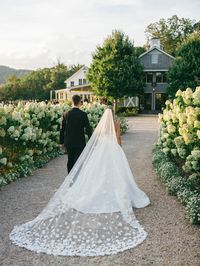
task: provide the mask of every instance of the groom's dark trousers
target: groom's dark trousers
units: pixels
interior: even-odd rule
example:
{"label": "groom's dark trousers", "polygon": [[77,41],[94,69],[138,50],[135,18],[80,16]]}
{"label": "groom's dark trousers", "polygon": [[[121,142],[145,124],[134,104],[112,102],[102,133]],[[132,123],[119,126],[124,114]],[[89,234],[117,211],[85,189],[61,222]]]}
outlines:
{"label": "groom's dark trousers", "polygon": [[64,113],[63,116],[62,124],[60,132],[60,143],[65,145],[66,148],[68,153],[68,162],[67,164],[68,174],[74,165],[84,148],[86,144],[85,138],[85,134],[87,134],[89,139],[92,133],[92,132],[87,115],[87,114],[75,106],[74,108],[68,112]]}

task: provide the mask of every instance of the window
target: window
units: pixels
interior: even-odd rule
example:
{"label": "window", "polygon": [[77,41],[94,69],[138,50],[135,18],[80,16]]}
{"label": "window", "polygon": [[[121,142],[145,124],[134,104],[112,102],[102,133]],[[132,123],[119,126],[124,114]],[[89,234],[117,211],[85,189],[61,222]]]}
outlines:
{"label": "window", "polygon": [[159,83],[166,83],[167,81],[167,72],[157,72],[156,75],[156,82]]}
{"label": "window", "polygon": [[80,79],[79,80],[79,85],[82,85],[82,81],[84,80]]}
{"label": "window", "polygon": [[152,59],[151,57],[152,61],[152,64],[158,64],[158,54],[154,53],[153,55],[152,53]]}
{"label": "window", "polygon": [[60,95],[60,99],[63,99],[63,92],[61,92]]}
{"label": "window", "polygon": [[146,74],[146,82],[148,83],[152,83],[153,81],[153,73],[150,72]]}
{"label": "window", "polygon": [[71,81],[70,84],[71,87],[75,86],[74,85],[74,81]]}
{"label": "window", "polygon": [[159,73],[156,73],[156,83],[162,83],[162,79],[163,81],[162,76],[163,76],[161,72],[157,72]]}
{"label": "window", "polygon": [[83,79],[83,84],[86,84],[86,79]]}

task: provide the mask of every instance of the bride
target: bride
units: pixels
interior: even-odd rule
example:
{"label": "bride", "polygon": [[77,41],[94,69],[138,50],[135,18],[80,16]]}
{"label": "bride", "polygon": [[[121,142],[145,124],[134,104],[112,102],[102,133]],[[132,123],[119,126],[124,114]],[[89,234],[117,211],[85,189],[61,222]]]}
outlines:
{"label": "bride", "polygon": [[71,256],[94,256],[114,254],[134,247],[145,240],[147,234],[134,215],[132,207],[139,208],[143,208],[149,204],[149,199],[145,193],[139,189],[135,182],[125,155],[117,140],[115,127],[111,109],[106,109],[99,123],[94,132],[76,163],[60,187],[43,210],[34,220],[15,227],[10,234],[11,241],[19,246],[26,248],[33,251],[56,255]]}

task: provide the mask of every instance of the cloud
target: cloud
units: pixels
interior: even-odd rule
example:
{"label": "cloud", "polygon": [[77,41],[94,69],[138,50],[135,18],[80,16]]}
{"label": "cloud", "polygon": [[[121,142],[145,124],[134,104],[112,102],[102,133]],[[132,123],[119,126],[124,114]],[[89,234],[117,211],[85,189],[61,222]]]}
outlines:
{"label": "cloud", "polygon": [[96,45],[101,44],[107,35],[111,33],[113,29],[121,29],[130,36],[130,38],[135,40],[135,45],[143,45],[145,41],[144,31],[147,25],[160,19],[170,17],[175,13],[181,17],[199,18],[200,2],[196,0],[191,1],[187,0],[168,1],[148,0],[77,0],[70,1],[62,0],[16,0],[0,0],[0,64],[4,64],[20,68],[34,68],[51,66],[58,58],[66,64],[72,64],[79,63],[88,65],[91,60],[91,54],[95,49]]}

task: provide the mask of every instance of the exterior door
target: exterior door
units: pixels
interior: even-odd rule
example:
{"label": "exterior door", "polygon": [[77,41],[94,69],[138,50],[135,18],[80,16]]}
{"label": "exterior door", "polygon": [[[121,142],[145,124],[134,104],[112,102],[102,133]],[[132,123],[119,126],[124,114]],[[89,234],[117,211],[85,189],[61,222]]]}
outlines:
{"label": "exterior door", "polygon": [[144,94],[140,99],[140,109],[145,111],[146,110],[152,110],[152,93],[144,93]]}
{"label": "exterior door", "polygon": [[161,109],[165,107],[165,103],[167,99],[167,94],[165,93],[156,93],[155,96],[155,109],[158,110],[163,110]]}

